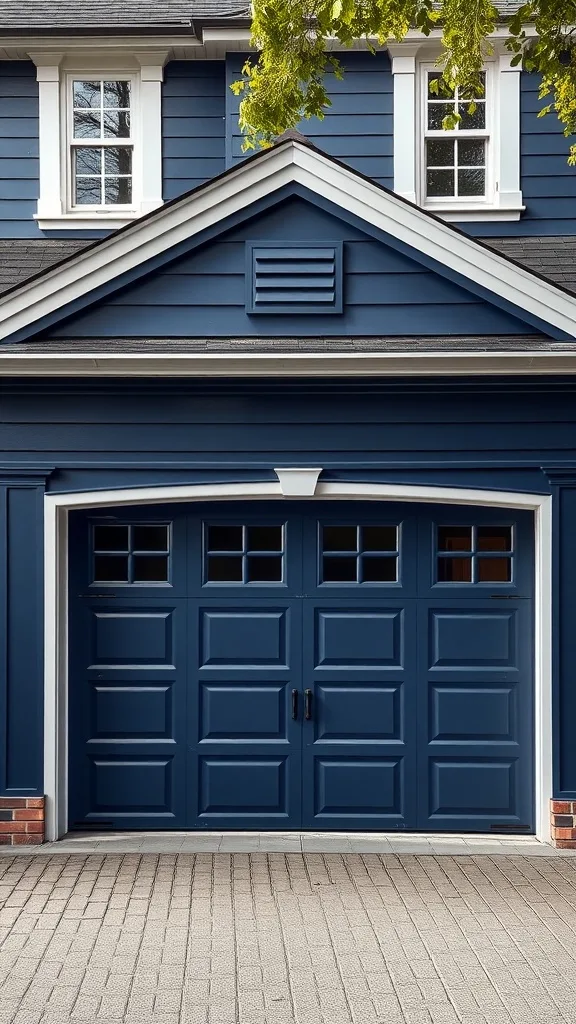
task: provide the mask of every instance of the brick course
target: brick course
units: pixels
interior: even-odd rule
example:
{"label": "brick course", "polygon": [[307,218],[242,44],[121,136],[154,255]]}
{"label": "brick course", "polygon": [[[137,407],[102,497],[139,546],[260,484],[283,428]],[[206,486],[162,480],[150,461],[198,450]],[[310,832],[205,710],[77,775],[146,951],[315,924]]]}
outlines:
{"label": "brick course", "polygon": [[8,797],[0,797],[0,845],[36,845],[44,842],[44,798]]}
{"label": "brick course", "polygon": [[576,849],[576,801],[551,800],[551,834],[553,843],[557,848],[564,849]]}

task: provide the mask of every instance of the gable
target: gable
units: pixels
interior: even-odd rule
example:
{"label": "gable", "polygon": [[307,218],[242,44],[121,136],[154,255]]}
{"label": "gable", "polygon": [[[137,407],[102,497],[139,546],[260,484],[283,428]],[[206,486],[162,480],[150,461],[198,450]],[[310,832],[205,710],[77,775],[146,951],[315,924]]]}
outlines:
{"label": "gable", "polygon": [[[290,197],[208,243],[148,274],[144,279],[93,305],[89,310],[55,326],[44,336],[52,338],[258,337],[315,336],[378,336],[525,335],[527,324],[513,314],[447,278],[440,269],[424,265],[415,251],[409,256],[299,196]],[[282,313],[247,313],[247,250],[253,242],[287,249],[301,245],[328,246],[341,243],[343,260],[343,313],[293,312],[284,305]],[[297,279],[305,290],[304,277]],[[306,260],[301,265],[306,273]]]}

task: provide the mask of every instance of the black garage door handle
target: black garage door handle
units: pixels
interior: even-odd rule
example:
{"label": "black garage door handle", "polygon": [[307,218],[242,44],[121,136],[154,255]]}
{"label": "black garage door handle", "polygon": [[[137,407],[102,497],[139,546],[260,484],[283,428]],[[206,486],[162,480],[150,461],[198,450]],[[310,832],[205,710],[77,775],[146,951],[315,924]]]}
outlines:
{"label": "black garage door handle", "polygon": [[305,720],[311,720],[312,716],[312,690],[307,688],[304,692],[305,696]]}
{"label": "black garage door handle", "polygon": [[292,693],[292,719],[297,721],[298,715],[298,690],[293,688]]}

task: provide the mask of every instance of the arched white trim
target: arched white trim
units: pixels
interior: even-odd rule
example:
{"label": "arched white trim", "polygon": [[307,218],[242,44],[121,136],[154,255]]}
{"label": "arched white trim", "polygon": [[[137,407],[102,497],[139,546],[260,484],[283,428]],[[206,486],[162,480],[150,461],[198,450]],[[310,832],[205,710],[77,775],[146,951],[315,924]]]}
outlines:
{"label": "arched white trim", "polygon": [[[45,495],[45,669],[44,754],[46,809],[46,839],[53,840],[64,834],[67,826],[67,635],[68,604],[67,583],[68,512],[75,509],[174,502],[255,500],[285,499],[279,481],[264,482],[177,485]],[[536,827],[538,839],[550,841],[549,802],[552,795],[552,646],[551,615],[552,593],[552,498],[548,495],[449,487],[327,481],[319,480],[312,500],[348,500],[441,503],[532,510],[535,514],[535,752]]]}

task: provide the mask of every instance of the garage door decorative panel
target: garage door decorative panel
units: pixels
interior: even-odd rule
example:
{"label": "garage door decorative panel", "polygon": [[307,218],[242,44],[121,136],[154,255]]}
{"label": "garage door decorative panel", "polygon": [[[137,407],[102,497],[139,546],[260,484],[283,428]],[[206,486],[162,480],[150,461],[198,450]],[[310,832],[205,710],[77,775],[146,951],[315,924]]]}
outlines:
{"label": "garage door decorative panel", "polygon": [[70,821],[79,827],[242,829],[524,831],[533,828],[532,758],[533,738],[532,650],[533,528],[530,514],[432,506],[284,502],[198,511],[198,507],[117,509],[102,518],[72,515],[71,587],[80,596],[71,602],[70,711]]}

